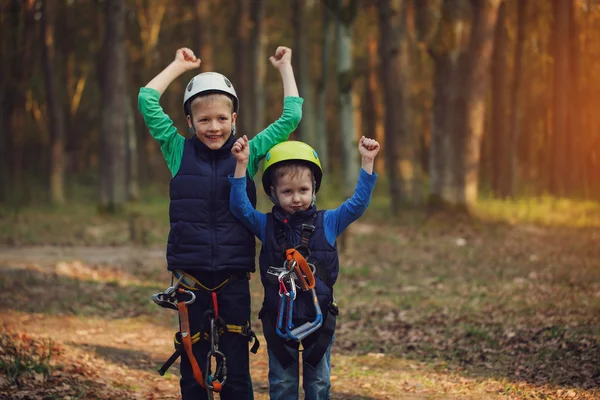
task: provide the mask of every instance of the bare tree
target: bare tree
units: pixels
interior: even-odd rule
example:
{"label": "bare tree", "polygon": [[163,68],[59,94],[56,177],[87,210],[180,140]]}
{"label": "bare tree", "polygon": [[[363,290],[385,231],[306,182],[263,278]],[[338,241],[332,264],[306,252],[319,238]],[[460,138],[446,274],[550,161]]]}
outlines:
{"label": "bare tree", "polygon": [[331,11],[325,6],[323,6],[323,26],[322,30],[323,34],[321,52],[321,73],[317,88],[317,111],[315,127],[317,132],[316,149],[321,159],[322,164],[326,170],[330,170],[331,166],[329,162],[328,143],[327,116],[327,91],[329,79],[329,63],[333,37],[333,33],[330,15]]}
{"label": "bare tree", "polygon": [[19,141],[18,137],[24,133],[22,125],[25,117],[25,96],[21,87],[31,76],[34,63],[36,26],[35,19],[36,10],[34,2],[11,1],[4,12],[0,12],[0,57],[7,62],[0,63],[1,72],[0,81],[0,201],[5,201],[21,194],[21,174],[23,170],[23,154],[17,147],[15,142]]}
{"label": "bare tree", "polygon": [[430,204],[435,205],[452,205],[466,210],[477,200],[480,152],[485,110],[485,101],[495,26],[501,0],[471,0],[470,4],[463,0],[444,0],[442,8],[442,15],[437,33],[430,50],[436,69],[434,81],[434,108],[430,163]]}
{"label": "bare tree", "polygon": [[570,36],[571,30],[570,26],[572,22],[570,0],[554,0],[554,30],[554,71],[553,94],[553,118],[552,141],[553,149],[549,165],[551,173],[550,190],[554,195],[563,196],[567,194],[567,182],[568,172],[571,167],[567,162],[569,149],[568,145],[569,125],[569,110],[571,98],[570,93],[570,74],[571,70],[569,45],[571,41]]}
{"label": "bare tree", "polygon": [[382,87],[385,101],[385,131],[386,165],[389,179],[392,213],[398,214],[402,202],[415,204],[419,204],[422,200],[422,193],[420,187],[422,177],[419,160],[419,145],[418,136],[412,127],[412,117],[410,95],[411,70],[410,55],[410,42],[407,30],[407,10],[410,2],[399,0],[379,0],[380,46],[379,45],[383,83]]}
{"label": "bare tree", "polygon": [[251,129],[254,125],[253,121],[251,101],[251,87],[250,77],[248,73],[248,68],[250,57],[249,51],[250,47],[251,18],[250,9],[252,5],[251,1],[241,0],[237,0],[237,13],[235,47],[235,79],[232,79],[234,85],[240,101],[240,111],[243,116],[239,116],[237,123],[239,133],[251,136],[258,132],[251,132]]}
{"label": "bare tree", "polygon": [[356,0],[350,0],[344,4],[339,0],[327,0],[324,4],[332,11],[336,18],[336,70],[338,89],[338,96],[340,108],[339,113],[340,128],[342,145],[345,196],[350,194],[358,178],[359,168],[358,159],[356,155],[356,136],[354,122],[353,85],[354,79],[352,52],[352,25],[356,16],[358,4]]}
{"label": "bare tree", "polygon": [[300,139],[314,146],[316,143],[313,93],[309,61],[310,57],[310,51],[307,32],[307,16],[310,12],[309,5],[307,5],[305,0],[292,0],[292,22],[294,34],[294,58],[298,79],[299,91],[304,99],[302,120],[299,125],[297,130]]}
{"label": "bare tree", "polygon": [[513,69],[513,82],[511,88],[509,131],[509,163],[506,165],[508,178],[508,188],[507,195],[514,198],[517,194],[518,183],[519,159],[519,144],[522,130],[523,108],[523,51],[525,39],[527,5],[527,1],[519,1],[517,4],[517,32],[515,40],[515,45]]}
{"label": "bare tree", "polygon": [[508,82],[507,71],[508,67],[507,54],[506,4],[503,3],[500,7],[494,42],[494,49],[492,58],[491,71],[492,78],[491,83],[491,95],[492,99],[490,137],[491,175],[491,187],[495,195],[503,198],[508,196],[508,172],[509,156],[508,149],[510,137],[508,120],[507,105],[507,90]]}
{"label": "bare tree", "polygon": [[196,32],[195,39],[195,43],[198,53],[197,55],[202,61],[201,67],[203,71],[213,71],[214,68],[212,37],[212,33],[211,0],[195,0],[195,25]]}
{"label": "bare tree", "polygon": [[265,14],[265,4],[264,0],[255,0],[253,5],[252,14],[253,29],[252,34],[252,74],[251,72],[252,80],[253,108],[252,112],[253,118],[252,134],[256,134],[262,130],[264,126],[265,120],[266,89],[265,88],[267,71],[266,52],[267,43],[268,39],[266,30],[267,28],[264,20]]}
{"label": "bare tree", "polygon": [[106,0],[106,22],[102,88],[103,97],[101,138],[100,191],[100,209],[110,212],[119,211],[125,203],[127,194],[126,181],[126,116],[127,112],[126,95],[126,74],[125,23],[126,8],[124,2],[120,0]]}
{"label": "bare tree", "polygon": [[42,39],[44,44],[42,48],[43,65],[46,97],[47,112],[48,116],[51,141],[50,174],[50,198],[53,203],[61,204],[65,203],[64,177],[65,169],[65,118],[60,90],[58,86],[64,86],[59,83],[59,76],[55,68],[55,55],[56,49],[55,24],[58,4],[53,0],[44,0],[42,4]]}

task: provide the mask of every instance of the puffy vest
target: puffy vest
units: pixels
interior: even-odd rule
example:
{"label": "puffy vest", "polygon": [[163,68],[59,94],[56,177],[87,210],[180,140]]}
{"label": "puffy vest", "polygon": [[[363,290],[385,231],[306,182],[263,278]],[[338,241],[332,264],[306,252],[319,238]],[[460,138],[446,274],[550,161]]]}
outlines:
{"label": "puffy vest", "polygon": [[[325,211],[316,211],[315,207],[303,212],[298,212],[287,218],[279,206],[275,206],[271,213],[267,213],[267,221],[265,233],[265,241],[262,245],[259,261],[261,277],[265,293],[263,305],[263,311],[274,321],[277,315],[279,302],[279,287],[267,279],[266,272],[270,266],[282,267],[284,260],[282,250],[277,240],[276,230],[279,225],[285,233],[285,237],[287,248],[295,247],[300,244],[302,235],[302,224],[307,222],[316,212],[316,217],[314,222],[315,230],[310,238],[309,245],[311,255],[308,261],[317,264],[321,274],[326,274],[329,286],[317,275],[315,288],[322,312],[325,316],[333,297],[333,285],[337,278],[339,270],[339,261],[336,245],[331,246],[326,239],[323,221]],[[315,311],[310,292],[299,291],[293,305],[293,321],[296,326],[315,319]]]}
{"label": "puffy vest", "polygon": [[[170,181],[170,230],[167,246],[167,254],[168,270],[181,269],[190,273],[199,272],[255,272],[255,239],[253,234],[233,216],[229,208],[230,186],[228,176],[234,172],[236,161],[230,151],[236,138],[232,135],[220,150],[210,150],[196,137],[186,139],[181,164],[178,172]],[[253,181],[247,176],[247,193],[252,204],[256,205],[256,189]]]}

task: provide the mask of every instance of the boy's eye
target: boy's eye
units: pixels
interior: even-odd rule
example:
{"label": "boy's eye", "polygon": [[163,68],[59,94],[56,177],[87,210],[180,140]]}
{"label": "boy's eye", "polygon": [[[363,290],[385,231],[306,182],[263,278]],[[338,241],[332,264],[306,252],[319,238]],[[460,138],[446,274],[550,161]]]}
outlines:
{"label": "boy's eye", "polygon": [[301,188],[302,192],[307,192],[308,190],[308,188],[302,188],[302,190]]}
{"label": "boy's eye", "polygon": [[226,117],[220,117],[221,122],[222,121],[225,121],[229,119]]}

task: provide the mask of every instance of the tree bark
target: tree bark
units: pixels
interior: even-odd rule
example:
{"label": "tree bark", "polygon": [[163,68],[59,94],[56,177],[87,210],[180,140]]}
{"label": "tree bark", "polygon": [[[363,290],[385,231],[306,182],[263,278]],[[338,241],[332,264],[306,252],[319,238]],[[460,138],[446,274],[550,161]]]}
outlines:
{"label": "tree bark", "polygon": [[327,91],[329,80],[329,63],[333,37],[333,33],[331,25],[330,11],[325,5],[323,8],[323,26],[322,30],[323,34],[321,53],[321,74],[319,82],[317,86],[317,115],[315,127],[317,132],[316,149],[321,159],[322,166],[327,170],[331,170],[331,166],[329,154],[327,122]]}
{"label": "tree bark", "polygon": [[391,208],[393,214],[398,214],[402,203],[420,204],[420,188],[419,175],[420,166],[418,154],[418,138],[411,128],[411,122],[409,84],[410,79],[409,42],[407,35],[407,5],[405,1],[395,0],[379,0],[380,47],[380,52],[385,110],[385,130],[386,166],[390,186]]}
{"label": "tree bark", "polygon": [[434,81],[435,92],[430,165],[430,203],[435,206],[449,205],[466,211],[477,199],[481,141],[483,133],[484,115],[489,66],[493,48],[493,37],[499,6],[502,0],[471,0],[471,7],[463,0],[445,0],[442,9],[442,16],[436,38],[432,44],[431,52],[436,69]]}
{"label": "tree bark", "polygon": [[295,70],[297,71],[299,91],[304,99],[302,120],[299,125],[297,131],[299,139],[313,146],[316,142],[314,111],[313,94],[309,61],[310,57],[309,45],[307,39],[307,18],[306,20],[307,8],[305,0],[292,0],[292,23],[294,34],[294,59],[296,66]]}
{"label": "tree bark", "polygon": [[59,83],[59,76],[55,68],[56,63],[55,59],[56,45],[55,26],[57,7],[58,6],[54,0],[44,0],[42,4],[42,39],[43,43],[42,52],[47,111],[51,141],[50,171],[49,178],[50,178],[49,197],[52,203],[59,204],[65,203],[64,177],[65,171],[65,118],[61,94],[59,90],[59,86],[65,86]]}
{"label": "tree bark", "polygon": [[126,150],[127,146],[126,117],[127,112],[126,93],[125,11],[125,3],[120,0],[107,0],[106,8],[105,57],[103,66],[105,71],[102,82],[103,102],[102,113],[100,183],[101,187],[100,202],[101,210],[113,213],[121,210],[125,203],[127,194],[126,179]]}
{"label": "tree bark", "polygon": [[264,0],[256,0],[253,2],[252,15],[253,28],[252,53],[252,68],[251,79],[253,99],[252,103],[253,107],[252,113],[253,117],[252,135],[255,135],[263,129],[265,125],[266,106],[266,95],[267,57],[267,51],[266,51],[268,39],[267,34],[267,27],[264,20],[265,14],[265,4]]}
{"label": "tree bark", "polygon": [[[212,37],[213,27],[211,23],[212,19],[211,12],[211,0],[195,0],[195,7],[196,12],[195,17],[195,27],[196,31],[195,40],[196,49],[198,52],[197,56],[202,60],[201,67],[201,71],[214,71],[214,63]],[[259,0],[260,4],[263,1]]]}
{"label": "tree bark", "polygon": [[2,45],[0,49],[1,58],[8,61],[0,64],[1,71],[0,82],[0,202],[14,201],[23,204],[22,194],[23,151],[20,138],[25,132],[18,130],[17,124],[23,121],[25,110],[25,97],[22,88],[23,83],[31,76],[35,51],[34,47],[36,32],[35,15],[36,11],[34,2],[24,2],[13,0],[7,7],[6,12],[0,13],[0,38]]}
{"label": "tree bark", "polygon": [[340,126],[343,154],[344,178],[344,193],[347,197],[351,195],[358,179],[359,170],[359,166],[356,147],[356,138],[354,122],[353,85],[354,78],[353,74],[352,43],[352,24],[356,15],[357,4],[354,0],[338,9],[336,29],[337,41],[336,55],[337,61],[337,78],[339,93],[340,115]]}
{"label": "tree bark", "polygon": [[507,150],[510,145],[510,133],[508,130],[507,118],[509,114],[506,112],[507,108],[507,93],[506,89],[508,84],[507,75],[507,44],[506,17],[506,5],[504,2],[500,7],[499,11],[498,22],[496,26],[494,42],[494,49],[492,58],[491,71],[492,79],[491,88],[491,121],[489,155],[491,159],[491,185],[492,191],[497,197],[504,198],[508,196],[508,172],[510,156]]}
{"label": "tree bark", "polygon": [[517,7],[517,31],[515,41],[515,51],[513,69],[513,82],[511,88],[509,140],[508,150],[509,156],[509,162],[507,166],[508,190],[506,194],[514,199],[518,193],[519,177],[519,145],[522,131],[523,109],[523,57],[526,27],[527,1],[519,1]]}
{"label": "tree bark", "polygon": [[235,56],[235,77],[230,79],[233,83],[240,102],[240,114],[236,122],[238,135],[241,136],[245,134],[251,136],[250,132],[253,125],[253,121],[251,101],[251,88],[249,79],[248,68],[250,58],[249,53],[250,44],[249,41],[251,29],[251,22],[250,7],[252,3],[246,0],[238,0],[237,5],[237,10],[236,37],[235,41],[236,45]]}
{"label": "tree bark", "polygon": [[563,0],[554,0],[553,4],[554,18],[554,69],[553,92],[553,123],[552,135],[553,149],[550,164],[552,173],[550,190],[553,195],[561,197],[567,194],[567,180],[571,166],[567,163],[569,148],[569,109],[571,100],[570,95],[570,54],[569,47],[571,40],[570,36],[571,30],[570,25],[571,19],[569,1]]}

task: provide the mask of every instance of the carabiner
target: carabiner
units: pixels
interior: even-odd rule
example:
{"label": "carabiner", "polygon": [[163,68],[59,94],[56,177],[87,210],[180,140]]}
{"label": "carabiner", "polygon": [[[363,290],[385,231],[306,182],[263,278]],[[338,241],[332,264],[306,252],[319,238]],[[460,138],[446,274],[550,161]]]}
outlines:
{"label": "carabiner", "polygon": [[177,291],[181,294],[188,294],[190,297],[190,299],[186,301],[185,302],[186,305],[189,305],[195,302],[196,298],[195,294],[191,291],[186,289],[178,288]]}

